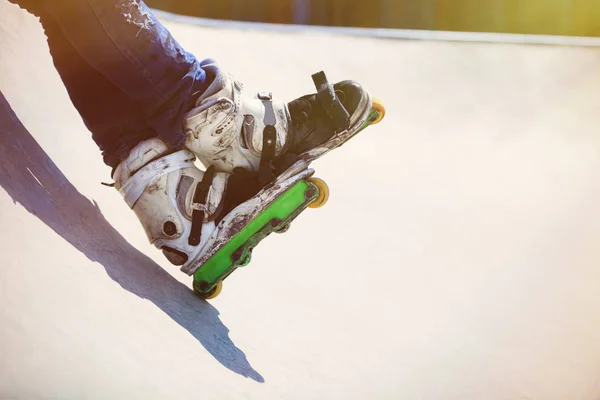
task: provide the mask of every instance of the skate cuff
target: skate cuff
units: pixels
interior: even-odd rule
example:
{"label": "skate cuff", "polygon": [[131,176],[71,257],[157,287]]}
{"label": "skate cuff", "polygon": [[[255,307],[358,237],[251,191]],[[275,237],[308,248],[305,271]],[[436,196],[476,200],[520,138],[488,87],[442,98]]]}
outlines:
{"label": "skate cuff", "polygon": [[143,167],[127,180],[120,190],[120,192],[128,206],[132,208],[143,193],[146,187],[162,176],[187,167],[194,167],[195,156],[187,150],[181,150],[160,158]]}

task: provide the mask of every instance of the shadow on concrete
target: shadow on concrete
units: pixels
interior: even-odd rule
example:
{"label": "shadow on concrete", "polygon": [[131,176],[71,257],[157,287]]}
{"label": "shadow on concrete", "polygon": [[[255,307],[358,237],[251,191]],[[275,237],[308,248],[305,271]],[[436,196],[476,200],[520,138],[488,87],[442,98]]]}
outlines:
{"label": "shadow on concrete", "polygon": [[[91,260],[103,266],[109,276],[122,287],[132,293],[151,302],[192,335],[224,366],[234,372],[259,382],[264,382],[263,377],[253,369],[243,352],[235,346],[228,335],[229,331],[219,319],[219,312],[210,304],[197,298],[190,289],[172,277],[157,264],[126,241],[105,219],[97,206],[77,191],[52,161],[18,119],[6,99],[0,91],[0,184],[12,198]],[[36,232],[31,232],[31,240],[36,240]]]}

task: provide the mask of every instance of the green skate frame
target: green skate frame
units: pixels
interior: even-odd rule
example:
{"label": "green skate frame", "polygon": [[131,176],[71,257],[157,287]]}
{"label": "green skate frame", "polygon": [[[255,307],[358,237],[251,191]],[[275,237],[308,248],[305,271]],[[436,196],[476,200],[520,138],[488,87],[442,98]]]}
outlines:
{"label": "green skate frame", "polygon": [[218,251],[203,265],[193,275],[194,279],[193,284],[194,290],[200,297],[209,297],[218,283],[224,279],[239,267],[246,266],[250,261],[252,249],[256,247],[258,243],[272,233],[283,230],[318,197],[319,193],[317,187],[307,180],[300,180],[285,192],[236,235],[222,248]]}

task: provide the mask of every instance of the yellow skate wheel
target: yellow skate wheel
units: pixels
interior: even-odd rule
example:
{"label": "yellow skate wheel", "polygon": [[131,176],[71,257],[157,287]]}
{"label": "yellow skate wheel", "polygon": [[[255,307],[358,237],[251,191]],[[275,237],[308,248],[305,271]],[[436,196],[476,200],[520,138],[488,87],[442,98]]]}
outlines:
{"label": "yellow skate wheel", "polygon": [[312,177],[307,180],[316,186],[318,190],[318,196],[313,202],[309,204],[308,208],[319,208],[325,205],[329,198],[329,189],[326,183],[322,180],[318,178]]}
{"label": "yellow skate wheel", "polygon": [[194,291],[196,295],[205,300],[210,300],[215,298],[221,293],[223,284],[220,280],[216,285],[210,292],[206,293],[201,292],[197,290],[196,291],[196,287],[194,287]]}
{"label": "yellow skate wheel", "polygon": [[219,281],[212,291],[207,294],[206,299],[209,300],[216,298],[221,292],[222,291],[223,283],[222,281]]}
{"label": "yellow skate wheel", "polygon": [[371,124],[374,125],[380,122],[384,118],[385,114],[385,108],[380,100],[376,99],[373,99],[372,104],[372,109],[378,112],[380,114],[375,119],[371,120]]}

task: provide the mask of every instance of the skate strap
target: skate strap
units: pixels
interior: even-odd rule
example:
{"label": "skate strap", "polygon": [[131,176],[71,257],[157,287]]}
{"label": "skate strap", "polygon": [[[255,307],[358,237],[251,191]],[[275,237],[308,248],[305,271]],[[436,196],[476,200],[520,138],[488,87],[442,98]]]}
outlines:
{"label": "skate strap", "polygon": [[201,181],[196,186],[192,202],[192,222],[188,241],[189,245],[196,246],[200,243],[202,227],[205,215],[207,198],[215,175],[215,169],[212,164],[205,172]]}
{"label": "skate strap", "polygon": [[187,150],[181,150],[174,153],[167,155],[156,160],[143,167],[127,180],[119,191],[131,209],[143,193],[147,186],[156,181],[159,177],[186,167],[194,167],[195,156]]}
{"label": "skate strap", "polygon": [[272,162],[275,158],[277,134],[276,126],[270,125],[266,125],[263,131],[263,140],[261,158],[258,173],[259,182],[264,186],[270,183],[275,179],[274,169]]}
{"label": "skate strap", "polygon": [[332,122],[337,132],[348,129],[350,125],[350,118],[349,114],[335,93],[334,87],[329,83],[325,73],[322,71],[312,75],[313,81],[317,89],[317,97]]}

